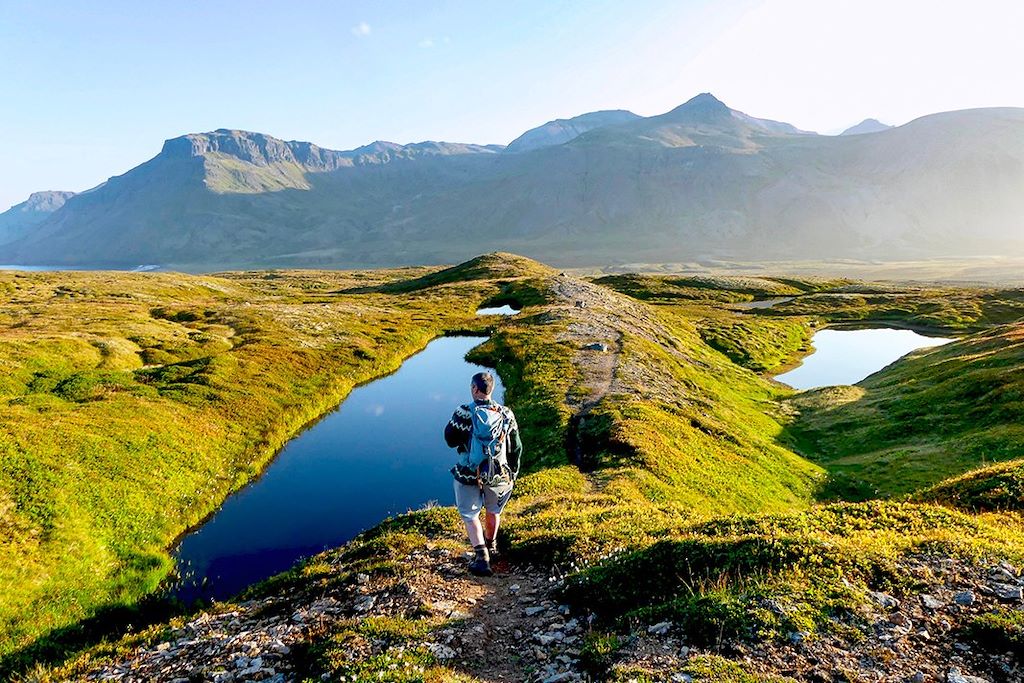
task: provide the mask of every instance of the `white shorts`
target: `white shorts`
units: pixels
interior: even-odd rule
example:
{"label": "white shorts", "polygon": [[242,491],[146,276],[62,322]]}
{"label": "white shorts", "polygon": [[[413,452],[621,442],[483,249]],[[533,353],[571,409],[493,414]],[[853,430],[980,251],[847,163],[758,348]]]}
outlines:
{"label": "white shorts", "polygon": [[476,484],[464,484],[454,479],[454,487],[456,503],[459,513],[465,521],[471,521],[477,518],[481,510],[485,508],[492,514],[500,514],[511,497],[513,486],[512,482],[495,487],[482,487]]}

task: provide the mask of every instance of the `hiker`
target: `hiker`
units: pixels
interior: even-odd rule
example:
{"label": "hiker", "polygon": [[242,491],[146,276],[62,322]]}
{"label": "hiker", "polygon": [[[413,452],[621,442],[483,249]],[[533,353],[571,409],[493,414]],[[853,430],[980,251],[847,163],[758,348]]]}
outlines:
{"label": "hiker", "polygon": [[[469,572],[479,576],[491,576],[490,560],[497,555],[495,540],[500,524],[501,513],[510,498],[521,462],[522,446],[515,417],[511,409],[492,400],[491,396],[495,381],[491,372],[481,372],[472,376],[470,388],[473,402],[459,406],[445,428],[445,439],[449,447],[456,448],[459,455],[458,463],[452,468],[456,505],[464,521],[470,542],[476,554],[469,566]],[[486,508],[486,522],[482,525],[478,514]]]}

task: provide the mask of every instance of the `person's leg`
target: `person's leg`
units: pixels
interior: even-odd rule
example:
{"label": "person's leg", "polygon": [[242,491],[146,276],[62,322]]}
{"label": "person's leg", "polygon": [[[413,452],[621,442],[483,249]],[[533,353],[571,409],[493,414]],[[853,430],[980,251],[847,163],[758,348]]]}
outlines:
{"label": "person's leg", "polygon": [[[485,544],[485,532],[478,516],[470,520],[464,519],[465,524],[470,543],[475,547]],[[490,523],[490,515],[488,512],[488,523]]]}
{"label": "person's leg", "polygon": [[495,540],[500,524],[501,515],[488,510],[486,513],[486,527],[484,531],[485,542],[490,546]]}
{"label": "person's leg", "polygon": [[465,525],[469,539],[474,548],[475,557],[469,566],[469,571],[475,575],[486,576],[491,576],[490,560],[484,538],[484,531],[479,515],[483,507],[484,497],[479,486],[462,484],[456,480],[454,484],[456,505]]}
{"label": "person's leg", "polygon": [[484,504],[486,508],[485,527],[484,531],[485,541],[489,551],[496,552],[496,538],[500,525],[502,512],[512,494],[512,483],[495,487],[485,487],[483,491]]}

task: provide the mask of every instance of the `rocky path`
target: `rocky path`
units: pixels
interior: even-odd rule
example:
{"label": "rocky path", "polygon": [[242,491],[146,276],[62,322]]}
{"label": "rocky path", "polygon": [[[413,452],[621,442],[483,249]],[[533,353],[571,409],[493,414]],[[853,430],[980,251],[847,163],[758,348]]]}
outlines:
{"label": "rocky path", "polygon": [[[303,653],[332,633],[346,631],[364,617],[397,617],[407,619],[428,619],[433,627],[422,641],[396,644],[385,639],[365,638],[353,640],[348,654],[353,664],[383,655],[398,657],[406,647],[426,648],[442,665],[484,681],[505,682],[583,680],[576,670],[583,627],[550,594],[553,583],[548,572],[536,568],[511,566],[499,558],[494,577],[476,578],[466,572],[468,558],[460,552],[430,545],[403,558],[410,570],[400,577],[358,575],[354,581],[323,592],[286,594],[229,605],[198,614],[155,641],[137,648],[130,656],[88,672],[79,680],[98,681],[169,681],[173,683],[255,681],[278,683],[302,680],[314,673]],[[327,673],[322,680],[359,680]]]}
{"label": "rocky path", "polygon": [[[478,578],[466,574],[467,558],[460,551],[428,545],[403,559],[413,569],[401,578],[358,575],[350,582],[317,595],[279,596],[242,603],[199,614],[121,661],[101,667],[83,677],[90,681],[217,681],[261,681],[279,683],[318,678],[335,681],[372,680],[362,675],[320,673],[307,662],[309,646],[348,629],[365,617],[423,620],[431,626],[424,637],[404,642],[372,637],[347,640],[344,654],[354,666],[365,661],[399,661],[406,648],[429,652],[447,669],[480,681],[544,683],[597,680],[582,670],[580,655],[590,620],[556,601],[552,588],[558,584],[545,570],[499,562],[494,577]],[[1023,610],[1024,574],[1006,563],[979,569],[952,558],[921,558],[911,561],[920,582],[914,592],[897,596],[878,591],[860,616],[868,626],[857,636],[791,634],[787,642],[724,642],[712,648],[697,648],[688,642],[686,631],[673,623],[637,624],[631,633],[622,634],[612,664],[616,669],[647,672],[651,680],[684,683],[693,679],[682,670],[695,658],[720,654],[743,664],[748,671],[819,683],[866,681],[890,683],[1008,683],[1024,681],[1024,670],[1014,654],[965,638],[963,626],[975,616],[998,609]]]}

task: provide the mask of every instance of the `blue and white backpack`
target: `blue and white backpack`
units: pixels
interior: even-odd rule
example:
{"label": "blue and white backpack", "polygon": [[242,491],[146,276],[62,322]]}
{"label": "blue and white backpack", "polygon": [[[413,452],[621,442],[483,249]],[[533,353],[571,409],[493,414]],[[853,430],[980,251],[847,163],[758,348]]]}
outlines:
{"label": "blue and white backpack", "polygon": [[513,423],[510,412],[506,407],[493,403],[469,405],[470,416],[472,427],[467,459],[471,468],[475,468],[480,484],[486,486],[497,486],[512,482],[513,474],[508,462],[508,436]]}

